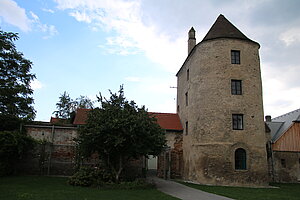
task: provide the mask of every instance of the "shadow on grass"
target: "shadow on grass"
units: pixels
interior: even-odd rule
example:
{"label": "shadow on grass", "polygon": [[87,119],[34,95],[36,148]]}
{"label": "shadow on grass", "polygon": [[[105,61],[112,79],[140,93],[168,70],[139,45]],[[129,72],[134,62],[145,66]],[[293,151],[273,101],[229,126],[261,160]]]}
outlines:
{"label": "shadow on grass", "polygon": [[181,181],[177,181],[180,183],[190,187],[211,193],[217,194],[220,195],[239,200],[299,200],[300,198],[300,184],[295,183],[295,184],[272,183],[271,182],[270,186],[274,186],[274,188],[251,188],[241,187],[219,186],[213,186],[201,185],[183,182]]}
{"label": "shadow on grass", "polygon": [[140,199],[147,200],[154,200],[158,199],[167,200],[173,200],[177,199],[160,192],[154,188],[144,189],[107,189],[91,188],[77,187],[71,186],[67,184],[67,178],[61,177],[52,177],[30,176],[22,176],[18,177],[0,177],[0,199],[7,200],[66,200],[70,199],[75,200],[99,200],[103,199],[108,200],[122,200],[127,199],[136,200]]}

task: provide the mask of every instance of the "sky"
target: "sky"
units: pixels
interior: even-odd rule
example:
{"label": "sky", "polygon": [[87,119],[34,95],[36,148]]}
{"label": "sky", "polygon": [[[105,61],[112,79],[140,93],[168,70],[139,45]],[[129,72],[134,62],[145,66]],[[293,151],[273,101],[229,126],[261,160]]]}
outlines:
{"label": "sky", "polygon": [[300,1],[296,0],[203,0],[0,0],[0,26],[2,30],[9,32],[18,32],[20,38],[16,43],[17,49],[23,53],[25,57],[33,62],[32,71],[38,78],[30,84],[34,90],[35,108],[37,112],[36,121],[49,121],[60,95],[65,91],[69,92],[71,98],[75,99],[82,95],[95,100],[99,92],[105,97],[109,97],[109,90],[116,93],[123,84],[126,98],[134,101],[140,106],[144,105],[150,112],[176,112],[176,74],[187,56],[187,33],[191,26],[195,27],[197,43],[201,41],[218,16],[222,14],[249,38],[260,43],[260,54],[263,89],[264,114],[275,117],[300,108],[300,12]]}

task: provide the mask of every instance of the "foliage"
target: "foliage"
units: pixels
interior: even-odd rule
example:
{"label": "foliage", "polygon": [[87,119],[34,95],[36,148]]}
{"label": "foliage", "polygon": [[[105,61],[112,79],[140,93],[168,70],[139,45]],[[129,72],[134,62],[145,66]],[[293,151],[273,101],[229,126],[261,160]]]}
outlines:
{"label": "foliage", "polygon": [[144,107],[138,108],[134,101],[127,101],[124,96],[123,87],[121,86],[118,94],[114,94],[110,91],[111,95],[110,99],[102,98],[101,93],[98,99],[101,106],[90,111],[85,126],[80,127],[78,141],[81,152],[87,157],[94,153],[98,153],[100,159],[111,171],[115,177],[115,181],[119,182],[120,175],[127,162],[131,159],[136,159],[142,156],[153,155],[157,155],[162,151],[165,146],[165,137],[164,133],[157,123],[155,118],[150,116]]}
{"label": "foliage", "polygon": [[82,186],[86,187],[91,186],[103,186],[104,182],[105,183],[111,182],[112,178],[112,175],[106,170],[102,168],[101,168],[81,167],[72,177],[71,176],[68,182],[71,185],[78,186]]}
{"label": "foliage", "polygon": [[169,196],[153,188],[140,189],[136,188],[128,190],[121,187],[122,183],[118,189],[117,184],[113,185],[117,187],[111,189],[102,187],[100,188],[76,187],[67,184],[67,178],[63,177],[32,176],[20,176],[16,177],[4,177],[0,179],[0,199],[7,200],[17,200],[21,199],[40,200],[70,200],[68,199],[77,200],[98,200],[102,199],[113,200],[125,200],[123,199],[138,200],[142,199],[145,200],[174,200],[178,198],[176,198]]}
{"label": "foliage", "polygon": [[14,167],[16,164],[22,157],[25,153],[32,149],[35,145],[35,141],[31,138],[27,136],[17,132],[13,132],[3,131],[5,132],[0,132],[0,176],[12,174],[14,171]]}
{"label": "foliage", "polygon": [[56,106],[58,110],[53,112],[56,116],[57,117],[63,119],[69,119],[71,115],[71,113],[75,111],[76,110],[74,102],[70,97],[68,93],[65,90],[64,93],[59,97],[59,101],[56,104]]}
{"label": "foliage", "polygon": [[81,96],[78,99],[77,97],[75,103],[77,108],[79,108],[92,109],[94,107],[93,102],[93,101],[86,96],[79,95]]}
{"label": "foliage", "polygon": [[93,107],[93,103],[91,99],[90,99],[86,96],[81,96],[75,100],[72,99],[69,94],[65,91],[64,92],[59,98],[59,100],[56,104],[56,106],[57,110],[52,113],[56,115],[55,116],[61,119],[71,119],[73,115],[77,108],[81,108],[92,109]]}
{"label": "foliage", "polygon": [[0,30],[0,122],[0,131],[7,130],[15,130],[19,128],[19,125],[22,121],[33,120],[35,116],[35,111],[32,105],[34,101],[32,97],[33,91],[30,86],[31,81],[35,80],[35,75],[29,72],[32,66],[32,62],[24,58],[23,54],[16,49],[14,42],[18,39],[18,35],[16,33],[6,32]]}
{"label": "foliage", "polygon": [[287,184],[275,183],[271,183],[270,186],[275,186],[275,188],[257,188],[241,187],[219,186],[212,186],[195,184],[182,182],[178,182],[180,183],[193,188],[220,195],[239,200],[262,200],[260,199],[267,200],[295,200],[299,199],[300,193],[300,184]]}

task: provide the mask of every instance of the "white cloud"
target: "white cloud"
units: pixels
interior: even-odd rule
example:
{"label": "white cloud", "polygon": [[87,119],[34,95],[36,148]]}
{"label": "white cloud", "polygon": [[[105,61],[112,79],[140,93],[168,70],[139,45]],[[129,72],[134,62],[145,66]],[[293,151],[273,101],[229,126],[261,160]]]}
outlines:
{"label": "white cloud", "polygon": [[294,28],[292,28],[284,32],[280,35],[280,40],[281,40],[286,44],[284,45],[289,46],[294,43],[299,42],[300,42],[300,28],[298,27]]}
{"label": "white cloud", "polygon": [[41,24],[41,23],[38,25],[41,31],[47,34],[46,35],[42,37],[45,39],[48,39],[58,34],[58,32],[54,25]]}
{"label": "white cloud", "polygon": [[[300,82],[298,77],[298,73],[300,66],[287,66],[285,71],[280,67],[276,67],[274,63],[273,64],[269,63],[265,63],[263,70],[262,68],[263,80],[264,104],[265,115],[270,115],[274,117],[281,115],[293,110],[300,108],[300,101],[299,103],[300,95]],[[274,66],[271,68],[272,64]]]}
{"label": "white cloud", "polygon": [[82,22],[91,23],[92,19],[91,21],[91,17],[87,16],[89,15],[84,12],[74,11],[76,12],[72,12],[71,11],[70,16],[73,16],[77,21]]}
{"label": "white cloud", "polygon": [[54,11],[55,10],[50,9],[42,8],[42,11],[50,13],[52,13],[53,15]]}
{"label": "white cloud", "polygon": [[35,22],[39,21],[39,17],[31,11],[30,12],[30,13],[32,17]]}
{"label": "white cloud", "polygon": [[30,85],[33,90],[40,89],[44,86],[43,85],[41,82],[36,79],[34,79],[30,84]]}
{"label": "white cloud", "polygon": [[8,23],[19,28],[23,31],[27,32],[31,30],[31,24],[30,20],[27,16],[25,10],[17,5],[17,3],[11,0],[1,0],[0,3],[0,15],[6,23]]}
{"label": "white cloud", "polygon": [[144,52],[147,57],[154,62],[159,64],[169,71],[176,72],[181,65],[186,55],[185,40],[184,38],[178,38],[175,40],[171,40],[170,36],[162,33],[152,24],[144,24],[142,20],[141,1],[106,0],[102,1],[92,0],[77,0],[73,1],[67,0],[56,0],[59,9],[68,9],[70,15],[74,17],[76,20],[94,24],[94,26],[98,26],[106,31],[115,31],[118,35],[114,37],[107,38],[106,46],[100,45],[106,49],[108,53],[120,54],[125,55],[137,53],[141,51]]}
{"label": "white cloud", "polygon": [[0,3],[0,15],[4,20],[7,23],[17,27],[26,32],[30,31],[35,30],[41,31],[47,35],[42,38],[47,39],[57,34],[58,34],[58,32],[55,27],[54,25],[43,24],[40,20],[40,18],[34,12],[30,11],[29,12],[31,18],[29,18],[26,14],[26,13],[25,9],[18,6],[17,3],[12,0],[1,0]]}

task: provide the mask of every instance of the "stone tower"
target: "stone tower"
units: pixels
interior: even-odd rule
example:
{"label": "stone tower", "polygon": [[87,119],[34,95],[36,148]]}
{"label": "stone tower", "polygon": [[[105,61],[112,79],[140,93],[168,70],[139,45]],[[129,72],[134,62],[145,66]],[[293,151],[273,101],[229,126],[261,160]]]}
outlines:
{"label": "stone tower", "polygon": [[188,56],[177,74],[177,110],[184,128],[183,145],[183,151],[184,167],[183,178],[189,180],[204,184],[227,185],[266,185],[268,181],[268,172],[266,150],[267,141],[263,113],[262,89],[259,53],[260,44],[249,39],[222,15],[220,15],[202,41],[196,45],[195,31],[193,27],[189,32],[188,49]]}

